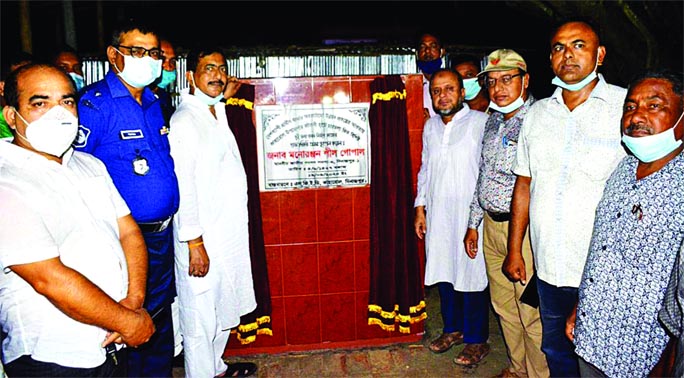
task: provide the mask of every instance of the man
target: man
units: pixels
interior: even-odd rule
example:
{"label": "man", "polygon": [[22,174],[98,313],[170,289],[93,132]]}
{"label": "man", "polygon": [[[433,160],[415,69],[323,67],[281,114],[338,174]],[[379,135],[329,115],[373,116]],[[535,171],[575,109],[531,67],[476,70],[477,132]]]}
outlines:
{"label": "man", "polygon": [[504,263],[503,271],[512,281],[526,283],[529,278],[522,252],[522,246],[528,223],[536,273],[542,324],[542,350],[546,355],[551,377],[578,376],[577,358],[572,343],[564,336],[565,320],[574,306],[592,231],[595,209],[609,175],[625,154],[617,127],[620,118],[625,89],[607,83],[596,71],[605,58],[606,50],[601,44],[595,31],[588,23],[574,21],[563,24],[552,34],[550,59],[552,68],[556,76],[552,81],[558,87],[551,97],[537,101],[529,110],[523,122],[513,172],[517,175],[511,207],[512,218],[509,224],[508,254]]}
{"label": "man", "polygon": [[3,334],[2,357],[7,376],[112,376],[116,357],[104,351],[114,342],[135,347],[147,341],[154,332],[153,321],[143,307],[147,260],[143,238],[126,205],[114,186],[103,164],[91,155],[73,151],[71,144],[78,129],[75,90],[69,78],[55,66],[44,64],[27,64],[10,74],[5,85],[6,106],[2,110],[15,135],[13,143],[0,143],[0,249],[0,263],[4,273],[0,278],[0,313]]}
{"label": "man", "polygon": [[53,59],[53,63],[59,67],[72,78],[75,84],[78,93],[85,85],[85,80],[83,76],[82,66],[82,62],[75,50],[70,47],[65,47],[56,53]]}
{"label": "man", "polygon": [[[525,60],[515,51],[508,49],[498,49],[489,54],[487,66],[480,74],[487,89],[493,111],[486,122],[483,142],[482,155],[475,195],[471,204],[468,228],[464,241],[466,253],[472,258],[476,257],[478,250],[478,227],[483,223],[483,242],[485,262],[490,289],[491,300],[494,310],[498,314],[505,343],[511,365],[499,375],[503,377],[547,377],[549,373],[545,357],[541,350],[542,328],[538,309],[523,302],[520,298],[527,287],[519,282],[511,282],[501,271],[507,252],[508,229],[510,217],[510,204],[516,177],[511,170],[515,157],[520,129],[530,106],[536,101],[528,91],[529,77]],[[534,270],[529,240],[526,236],[522,248],[527,277],[532,277]]]}
{"label": "man", "polygon": [[433,73],[444,67],[444,63],[443,59],[445,55],[445,51],[439,38],[433,34],[425,33],[419,39],[419,45],[416,53],[417,59],[417,64],[420,71],[423,75],[423,88],[424,122],[436,115],[433,104],[429,86],[429,81]]}
{"label": "man", "polygon": [[414,203],[416,214],[414,224],[418,239],[425,237],[426,259],[425,285],[437,284],[440,295],[441,312],[444,322],[443,334],[432,342],[429,347],[434,353],[441,353],[458,344],[467,343],[454,362],[463,365],[474,365],[489,353],[490,347],[488,343],[488,302],[487,281],[483,255],[468,259],[462,242],[467,228],[469,207],[477,180],[484,128],[487,117],[485,113],[472,110],[464,102],[465,92],[460,74],[450,69],[440,69],[431,76],[430,87],[434,109],[439,115],[429,119],[423,130],[423,145],[421,166],[417,177],[417,195]]}
{"label": "man", "polygon": [[154,318],[157,331],[148,343],[128,352],[127,367],[129,376],[171,377],[174,346],[171,304],[176,296],[173,266],[174,260],[172,218],[178,208],[179,199],[178,186],[168,140],[168,125],[164,120],[158,99],[147,86],[160,75],[162,54],[156,34],[142,25],[131,24],[123,27],[113,33],[112,43],[107,49],[107,56],[110,68],[104,79],[87,87],[79,100],[79,108],[81,124],[76,145],[78,149],[94,154],[104,162],[117,188],[128,205],[143,234],[148,251],[149,266],[145,307]]}
{"label": "man", "polygon": [[577,307],[568,320],[567,333],[571,340],[574,325],[574,340],[582,376],[615,376],[646,377],[658,361],[668,342],[668,335],[657,319],[678,251],[684,240],[684,157],[682,140],[684,136],[684,90],[681,73],[648,72],[631,82],[625,101],[622,119],[623,141],[633,155],[624,158],[609,178],[597,208],[593,234],[578,294],[579,300]]}
{"label": "man", "polygon": [[188,53],[186,78],[191,87],[182,94],[181,104],[172,117],[170,139],[172,155],[175,161],[181,196],[179,211],[174,220],[176,235],[176,257],[175,264],[180,315],[180,325],[184,340],[185,371],[188,377],[247,376],[255,373],[256,365],[248,363],[226,365],[222,358],[232,328],[240,324],[240,317],[254,310],[256,305],[250,264],[247,198],[247,180],[237,143],[229,127],[222,98],[228,82],[226,59],[218,48],[199,48]]}
{"label": "man", "polygon": [[150,85],[150,88],[159,99],[164,117],[168,125],[172,114],[175,110],[170,93],[169,92],[170,88],[175,88],[177,73],[176,74],[177,57],[173,45],[167,40],[162,39],[160,42],[160,46],[163,54],[163,58],[161,75]]}
{"label": "man", "polygon": [[479,78],[480,70],[480,63],[478,59],[471,55],[457,55],[451,59],[451,67],[455,70],[463,77],[465,92],[466,90],[465,101],[471,109],[487,112],[490,102],[488,97],[487,90],[480,85],[481,76]]}

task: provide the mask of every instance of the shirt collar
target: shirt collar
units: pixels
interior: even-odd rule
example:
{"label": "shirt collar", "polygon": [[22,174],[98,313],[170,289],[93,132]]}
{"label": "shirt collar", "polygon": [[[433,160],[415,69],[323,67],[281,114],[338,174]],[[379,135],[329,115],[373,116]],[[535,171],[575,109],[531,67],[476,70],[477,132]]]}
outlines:
{"label": "shirt collar", "polygon": [[[195,96],[189,93],[189,87],[180,91],[181,97],[181,103],[186,102],[192,106],[201,108],[208,112],[209,112],[208,106],[202,102]],[[222,101],[218,101],[214,106],[215,111],[220,111],[221,106],[222,107],[226,105]]]}
{"label": "shirt collar", "polygon": [[464,100],[463,104],[463,108],[456,113],[455,114],[451,121],[446,124],[452,123],[452,124],[460,120],[465,118],[470,112],[471,110],[466,102]]}

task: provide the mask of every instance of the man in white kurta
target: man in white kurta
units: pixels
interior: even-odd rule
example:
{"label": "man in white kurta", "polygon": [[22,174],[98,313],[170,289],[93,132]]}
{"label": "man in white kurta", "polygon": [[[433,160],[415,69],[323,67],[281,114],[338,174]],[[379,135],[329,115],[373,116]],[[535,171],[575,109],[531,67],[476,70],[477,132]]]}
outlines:
{"label": "man in white kurta", "polygon": [[463,241],[468,226],[469,204],[473,196],[478,176],[482,142],[487,115],[483,112],[472,110],[465,104],[462,80],[456,71],[440,70],[433,75],[430,84],[433,106],[438,114],[427,121],[423,131],[423,144],[421,168],[418,174],[417,193],[414,205],[416,209],[416,232],[419,238],[425,237],[426,257],[425,285],[437,284],[440,294],[442,315],[444,322],[443,334],[431,343],[430,349],[439,354],[458,344],[466,342],[465,356],[457,357],[456,363],[470,365],[477,362],[488,353],[488,309],[487,280],[483,255],[479,253],[473,260],[465,253]]}
{"label": "man in white kurta", "polygon": [[187,377],[211,377],[233,373],[223,361],[222,356],[232,328],[239,324],[240,317],[254,310],[256,305],[250,264],[246,175],[235,138],[228,125],[224,105],[220,100],[227,81],[225,59],[220,52],[192,52],[188,57],[188,81],[191,87],[183,93],[181,103],[171,119],[169,139],[181,196],[179,210],[174,220],[176,234],[175,257],[176,281],[180,311],[180,321]]}

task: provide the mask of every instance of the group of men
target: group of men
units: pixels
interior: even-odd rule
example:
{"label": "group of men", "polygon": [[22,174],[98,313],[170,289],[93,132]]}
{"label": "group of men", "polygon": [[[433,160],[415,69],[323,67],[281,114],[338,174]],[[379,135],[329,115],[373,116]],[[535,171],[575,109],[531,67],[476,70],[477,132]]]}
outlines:
{"label": "group of men", "polygon": [[[417,58],[427,84],[422,159],[415,202],[415,232],[426,244],[425,284],[438,286],[444,332],[428,346],[436,354],[465,343],[454,362],[466,366],[477,364],[489,353],[488,315],[490,302],[499,318],[511,364],[500,376],[648,376],[668,344],[668,332],[680,339],[676,374],[682,374],[682,329],[684,202],[684,97],[681,73],[650,72],[632,81],[628,89],[609,84],[597,71],[607,54],[594,28],[584,22],[572,21],[553,30],[550,57],[556,91],[548,98],[536,100],[528,91],[530,77],[525,59],[510,48],[492,51],[483,70],[470,58],[444,69],[444,50],[436,36],[423,35]],[[221,358],[232,327],[256,307],[249,258],[246,176],[235,138],[229,129],[222,98],[233,96],[240,83],[227,75],[226,59],[218,48],[200,47],[188,53],[187,88],[177,109],[164,109],[159,88],[175,80],[174,53],[146,26],[131,23],[115,31],[106,55],[111,68],[104,79],[78,90],[84,76],[68,51],[58,57],[65,64],[28,63],[15,68],[5,80],[3,117],[12,131],[12,143],[0,143],[0,213],[0,248],[0,315],[3,319],[2,359],[8,376],[112,376],[123,364],[127,376],[171,376],[174,342],[172,302],[178,297],[187,376],[247,376],[256,372],[253,364],[225,364]]]}
{"label": "group of men", "polygon": [[225,56],[217,49],[197,49],[188,54],[188,88],[177,110],[169,109],[162,88],[175,80],[175,54],[170,44],[160,42],[156,32],[140,23],[129,23],[115,30],[106,52],[110,69],[103,80],[84,86],[80,63],[72,50],[55,56],[55,63],[28,62],[11,71],[5,82],[3,116],[12,132],[11,143],[0,143],[0,226],[0,264],[5,272],[0,282],[0,312],[3,334],[2,359],[8,376],[92,376],[171,377],[175,350],[172,304],[177,297],[180,309],[178,322],[183,341],[186,377],[249,376],[257,371],[253,363],[227,364],[221,359],[232,328],[239,324],[240,317],[256,309],[249,252],[246,176],[235,138],[230,130],[221,98],[233,96],[240,84],[236,78],[228,78]]}
{"label": "group of men", "polygon": [[682,245],[684,238],[683,93],[682,74],[664,70],[648,72],[634,79],[627,89],[607,83],[598,70],[607,55],[595,28],[585,21],[569,21],[555,28],[550,39],[550,61],[555,77],[551,83],[558,87],[550,97],[537,100],[528,92],[530,77],[525,59],[512,49],[499,49],[489,53],[484,70],[475,72],[489,102],[485,113],[469,107],[479,96],[462,59],[450,69],[442,68],[444,52],[438,38],[430,34],[422,35],[417,57],[428,94],[425,103],[426,119],[416,201],[415,231],[426,247],[425,284],[438,286],[444,330],[428,347],[437,354],[464,342],[465,346],[453,362],[468,366],[480,362],[489,352],[487,329],[488,297],[500,323],[510,363],[498,376],[507,377],[648,376],[664,354],[670,335],[680,338],[676,374],[682,375],[682,303],[683,286]]}

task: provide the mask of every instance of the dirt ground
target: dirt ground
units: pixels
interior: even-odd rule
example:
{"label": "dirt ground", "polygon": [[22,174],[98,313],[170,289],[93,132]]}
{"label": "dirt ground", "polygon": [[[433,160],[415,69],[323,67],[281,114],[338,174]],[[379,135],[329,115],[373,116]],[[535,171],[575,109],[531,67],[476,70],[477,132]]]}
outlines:
{"label": "dirt ground", "polygon": [[[345,350],[337,349],[278,354],[265,354],[230,357],[229,362],[251,361],[258,365],[257,378],[324,377],[416,377],[422,378],[493,377],[508,365],[508,359],[498,323],[494,313],[490,311],[490,337],[491,351],[485,359],[474,367],[462,367],[453,363],[453,360],[463,348],[463,345],[457,346],[441,354],[432,353],[427,347],[428,343],[441,334],[442,322],[439,310],[439,297],[436,287],[426,288],[426,300],[428,315],[422,340],[418,343],[393,344],[388,346]],[[174,371],[174,377],[184,377],[184,369],[178,366]]]}

